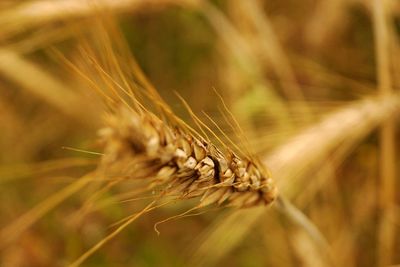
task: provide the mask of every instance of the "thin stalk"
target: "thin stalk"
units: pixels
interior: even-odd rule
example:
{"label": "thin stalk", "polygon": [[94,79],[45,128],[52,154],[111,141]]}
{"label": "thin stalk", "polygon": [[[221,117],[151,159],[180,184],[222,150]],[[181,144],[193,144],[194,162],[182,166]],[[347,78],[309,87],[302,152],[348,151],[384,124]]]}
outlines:
{"label": "thin stalk", "polygon": [[[28,60],[11,50],[0,48],[0,75],[17,84],[37,97],[57,109],[64,114],[85,125],[90,125],[93,121],[93,117],[90,112],[81,112],[84,102],[78,93],[72,90],[62,82],[38,65]],[[89,106],[85,106],[85,111],[91,111]]]}
{"label": "thin stalk", "polygon": [[72,195],[76,193],[86,186],[91,180],[92,174],[88,174],[54,194],[47,198],[39,204],[21,216],[6,227],[0,230],[0,250],[4,249],[8,245],[18,239],[19,236],[46,214]]}
{"label": "thin stalk", "polygon": [[171,4],[182,4],[196,2],[191,0],[121,0],[117,1],[113,0],[61,0],[57,1],[49,0],[39,0],[37,1],[30,1],[16,6],[0,13],[0,39],[8,38],[22,31],[43,25],[50,22],[72,19],[84,18],[105,10],[107,11],[123,13],[130,12],[137,10],[142,10],[148,7],[161,6]]}
{"label": "thin stalk", "polygon": [[[390,264],[393,256],[393,249],[395,229],[391,219],[393,211],[393,207],[395,200],[396,169],[395,162],[395,122],[394,118],[390,118],[382,124],[380,132],[380,183],[378,196],[379,196],[380,219],[378,231],[378,266],[386,266]],[[392,80],[390,70],[390,59],[389,34],[386,10],[386,0],[373,0],[373,23],[375,35],[375,48],[377,67],[377,73],[378,89],[383,98],[392,93]]]}

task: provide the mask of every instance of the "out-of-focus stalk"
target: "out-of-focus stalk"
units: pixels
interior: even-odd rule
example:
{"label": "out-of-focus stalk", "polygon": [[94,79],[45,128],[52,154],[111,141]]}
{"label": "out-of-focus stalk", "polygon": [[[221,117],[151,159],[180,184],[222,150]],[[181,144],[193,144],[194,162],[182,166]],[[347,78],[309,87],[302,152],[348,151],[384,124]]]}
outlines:
{"label": "out-of-focus stalk", "polygon": [[[380,135],[380,167],[379,205],[380,221],[378,231],[378,266],[386,266],[390,265],[392,259],[393,253],[394,233],[395,229],[391,219],[393,212],[395,197],[395,178],[396,174],[395,157],[395,120],[390,118],[382,124]],[[386,8],[387,0],[373,0],[373,20],[375,39],[376,66],[378,87],[380,94],[384,97],[389,96],[392,92],[392,85],[390,65],[390,58],[389,33]]]}

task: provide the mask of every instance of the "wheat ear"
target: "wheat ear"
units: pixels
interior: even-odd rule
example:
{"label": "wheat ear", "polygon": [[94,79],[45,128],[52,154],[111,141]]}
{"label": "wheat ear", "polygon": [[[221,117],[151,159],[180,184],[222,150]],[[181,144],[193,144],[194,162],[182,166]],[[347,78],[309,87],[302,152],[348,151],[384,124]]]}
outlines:
{"label": "wheat ear", "polygon": [[250,158],[241,158],[228,148],[223,151],[207,140],[180,125],[169,125],[149,111],[122,108],[115,114],[108,117],[108,127],[100,131],[101,137],[105,146],[102,164],[108,175],[116,175],[123,174],[131,177],[148,179],[150,183],[156,185],[163,184],[167,185],[166,189],[169,194],[177,195],[181,198],[201,197],[199,207],[203,207],[212,204],[224,204],[237,207],[250,207],[260,205],[269,205],[277,196],[277,190],[269,172],[262,166]]}

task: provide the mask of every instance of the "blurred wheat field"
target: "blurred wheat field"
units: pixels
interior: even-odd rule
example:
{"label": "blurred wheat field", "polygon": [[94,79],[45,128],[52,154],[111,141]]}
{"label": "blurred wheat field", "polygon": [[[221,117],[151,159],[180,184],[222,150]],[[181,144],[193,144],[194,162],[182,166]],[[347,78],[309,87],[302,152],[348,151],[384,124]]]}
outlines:
{"label": "blurred wheat field", "polygon": [[[399,167],[398,117],[400,109],[400,3],[396,0],[307,0],[303,1],[231,0],[38,0],[32,1],[4,0],[0,5],[0,266],[366,266],[400,266]],[[201,171],[211,171],[213,180],[200,192],[190,189],[193,181],[164,180],[161,170],[174,177],[172,166],[183,168],[175,153],[172,162],[168,155],[169,133],[162,134],[160,129],[178,135],[191,144],[190,152],[202,167]],[[221,175],[225,159],[237,162],[234,181],[226,188]],[[154,137],[154,131],[165,146],[165,156],[143,148],[149,135]],[[269,174],[274,179],[279,197],[271,205],[273,190],[266,181]],[[239,179],[243,173],[257,174],[259,179],[249,184]],[[167,162],[169,169],[160,168],[159,162]],[[250,162],[242,173],[241,162]],[[216,192],[226,192],[216,200]],[[122,106],[129,110],[118,114]]]}

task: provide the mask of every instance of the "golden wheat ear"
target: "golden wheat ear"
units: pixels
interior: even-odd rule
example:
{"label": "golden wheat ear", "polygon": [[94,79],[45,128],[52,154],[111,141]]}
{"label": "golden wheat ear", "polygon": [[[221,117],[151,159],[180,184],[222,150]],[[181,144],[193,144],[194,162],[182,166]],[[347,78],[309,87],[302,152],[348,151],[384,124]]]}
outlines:
{"label": "golden wheat ear", "polygon": [[[145,112],[140,113],[122,108],[121,110],[108,119],[108,126],[101,131],[101,138],[104,145],[104,152],[102,167],[112,173],[117,170],[129,174],[132,179],[144,178],[149,180],[149,183],[164,184],[170,193],[181,195],[181,198],[201,197],[201,205],[220,204],[226,202],[230,205],[238,207],[249,207],[264,204],[270,204],[276,197],[277,191],[271,177],[265,175],[263,171],[257,168],[256,164],[246,159],[242,159],[231,150],[223,152],[210,142],[195,136],[185,129],[181,129],[178,125],[172,128],[154,114]],[[128,164],[135,161],[136,165]],[[138,169],[139,161],[141,167]],[[126,167],[131,166],[132,170]]]}

